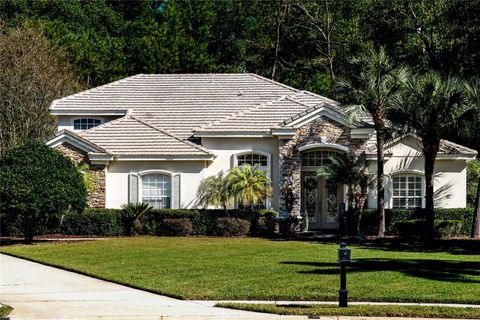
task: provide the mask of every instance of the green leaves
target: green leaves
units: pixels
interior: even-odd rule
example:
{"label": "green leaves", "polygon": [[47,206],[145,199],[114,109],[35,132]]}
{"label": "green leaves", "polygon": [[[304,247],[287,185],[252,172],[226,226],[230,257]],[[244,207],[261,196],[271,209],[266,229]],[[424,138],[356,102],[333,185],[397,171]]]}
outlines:
{"label": "green leaves", "polygon": [[244,165],[245,166],[232,168],[226,176],[223,171],[214,176],[211,176],[203,180],[200,185],[197,192],[197,204],[205,207],[209,205],[217,206],[221,206],[226,210],[233,198],[241,199],[245,203],[250,203],[257,204],[259,200],[271,195],[270,179],[266,176],[265,172],[256,166]]}
{"label": "green leaves", "polygon": [[24,232],[26,239],[31,240],[37,229],[57,221],[60,215],[68,210],[82,212],[87,202],[87,194],[82,175],[76,168],[70,160],[57,151],[39,142],[29,141],[11,150],[1,159],[0,174],[0,197],[3,211],[5,215],[1,222],[16,225]]}
{"label": "green leaves", "polygon": [[227,178],[228,183],[233,195],[237,197],[247,204],[253,203],[254,205],[258,203],[259,200],[271,195],[271,189],[268,185],[269,181],[264,171],[258,168],[258,166],[243,165],[242,167],[238,167],[232,168]]}
{"label": "green leaves", "polygon": [[121,206],[123,216],[129,218],[133,220],[136,220],[140,218],[145,215],[149,214],[152,210],[153,208],[147,203],[129,203]]}

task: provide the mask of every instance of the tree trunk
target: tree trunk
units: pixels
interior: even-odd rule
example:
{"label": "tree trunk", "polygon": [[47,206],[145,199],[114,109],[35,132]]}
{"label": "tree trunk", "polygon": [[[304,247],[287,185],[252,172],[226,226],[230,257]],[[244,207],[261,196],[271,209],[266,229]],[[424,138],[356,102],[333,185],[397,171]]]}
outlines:
{"label": "tree trunk", "polygon": [[366,200],[365,193],[362,192],[362,194],[359,199],[357,207],[358,212],[359,210],[358,216],[356,229],[356,233],[359,237],[361,234],[361,221],[363,213],[363,210],[365,203]]}
{"label": "tree trunk", "polygon": [[434,234],[434,222],[435,218],[434,205],[434,169],[435,161],[439,148],[439,142],[429,143],[424,143],[423,150],[425,161],[424,169],[425,171],[425,212],[426,226],[427,228],[426,233],[429,238],[433,238]]}
{"label": "tree trunk", "polygon": [[377,129],[377,203],[378,225],[378,230],[377,237],[385,237],[385,201],[384,178],[384,143],[381,130],[383,127]]}
{"label": "tree trunk", "polygon": [[480,239],[480,175],[478,178],[477,193],[476,191],[475,207],[473,215],[472,228],[471,237],[475,239]]}
{"label": "tree trunk", "polygon": [[283,1],[279,3],[279,6],[276,19],[276,38],[275,43],[274,60],[272,68],[271,77],[272,80],[274,80],[276,73],[276,67],[278,63],[278,59],[281,39],[281,27],[287,13],[288,7],[287,5],[283,3]]}

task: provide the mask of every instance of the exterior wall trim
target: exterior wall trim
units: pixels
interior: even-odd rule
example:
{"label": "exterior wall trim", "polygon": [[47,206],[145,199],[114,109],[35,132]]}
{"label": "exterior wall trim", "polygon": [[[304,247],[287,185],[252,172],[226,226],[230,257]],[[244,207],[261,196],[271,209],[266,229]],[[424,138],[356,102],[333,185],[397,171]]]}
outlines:
{"label": "exterior wall trim", "polygon": [[298,148],[299,152],[301,152],[312,149],[318,149],[322,148],[329,149],[334,149],[345,152],[348,152],[349,148],[345,146],[339,144],[329,143],[310,143],[312,144],[305,145],[301,147]]}

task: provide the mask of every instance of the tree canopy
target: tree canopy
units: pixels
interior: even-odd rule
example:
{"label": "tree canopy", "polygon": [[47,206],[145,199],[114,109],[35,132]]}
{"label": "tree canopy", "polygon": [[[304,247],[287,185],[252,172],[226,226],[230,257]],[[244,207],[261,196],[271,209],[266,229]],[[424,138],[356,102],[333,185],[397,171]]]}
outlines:
{"label": "tree canopy", "polygon": [[[2,33],[12,28],[17,28],[27,21],[32,25],[42,29],[53,45],[63,48],[79,82],[86,87],[98,86],[136,73],[249,72],[253,72],[293,86],[336,98],[336,78],[343,78],[356,71],[351,59],[367,49],[383,46],[395,66],[404,65],[422,73],[432,70],[467,80],[477,75],[480,67],[480,0],[385,1],[379,0],[340,1],[322,0],[221,0],[146,0],[132,1],[98,0],[83,1],[77,0],[47,1],[5,0],[0,2],[0,21],[5,27]],[[476,142],[456,136],[456,141],[471,146]]]}

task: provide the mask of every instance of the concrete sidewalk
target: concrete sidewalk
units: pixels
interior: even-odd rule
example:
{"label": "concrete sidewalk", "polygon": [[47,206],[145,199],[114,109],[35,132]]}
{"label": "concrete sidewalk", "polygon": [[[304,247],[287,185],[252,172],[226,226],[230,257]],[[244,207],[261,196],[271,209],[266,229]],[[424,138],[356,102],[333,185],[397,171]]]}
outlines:
{"label": "concrete sidewalk", "polygon": [[179,300],[100,280],[6,255],[0,253],[0,303],[12,306],[15,310],[8,316],[12,319],[213,319],[278,319],[280,316],[218,308],[192,302]]}

